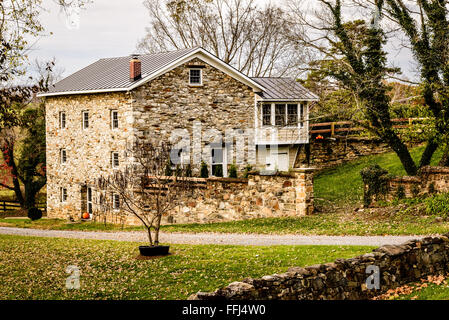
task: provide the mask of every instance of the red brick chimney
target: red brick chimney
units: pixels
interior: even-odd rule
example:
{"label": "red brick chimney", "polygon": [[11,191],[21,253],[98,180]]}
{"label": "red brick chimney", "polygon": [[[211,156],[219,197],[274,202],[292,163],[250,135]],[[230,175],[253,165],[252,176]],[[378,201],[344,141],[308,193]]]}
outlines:
{"label": "red brick chimney", "polygon": [[141,61],[139,60],[137,55],[133,55],[131,60],[130,61],[130,79],[131,81],[135,81],[141,78]]}

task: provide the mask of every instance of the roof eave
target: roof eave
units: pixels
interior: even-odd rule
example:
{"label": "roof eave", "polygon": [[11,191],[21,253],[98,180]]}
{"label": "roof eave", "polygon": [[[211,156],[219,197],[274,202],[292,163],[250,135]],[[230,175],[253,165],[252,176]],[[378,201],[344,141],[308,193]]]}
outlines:
{"label": "roof eave", "polygon": [[90,94],[100,93],[117,92],[122,92],[129,91],[129,89],[127,88],[113,88],[111,89],[101,89],[95,90],[75,91],[55,92],[45,93],[41,93],[37,94],[37,97],[47,97],[54,96],[69,95]]}
{"label": "roof eave", "polygon": [[320,100],[317,98],[288,98],[278,99],[272,98],[266,99],[261,97],[259,100],[259,101],[266,102],[299,102],[305,102],[303,101],[310,102],[316,102]]}

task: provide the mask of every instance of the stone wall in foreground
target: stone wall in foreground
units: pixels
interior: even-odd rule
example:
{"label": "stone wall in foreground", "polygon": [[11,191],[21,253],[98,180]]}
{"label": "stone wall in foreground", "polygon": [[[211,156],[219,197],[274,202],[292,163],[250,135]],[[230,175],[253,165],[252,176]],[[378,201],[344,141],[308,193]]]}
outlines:
{"label": "stone wall in foreground", "polygon": [[[449,234],[441,236],[425,238],[421,240],[412,240],[400,245],[389,245],[378,248],[369,253],[350,259],[339,259],[332,263],[316,265],[303,268],[297,267],[291,268],[285,273],[267,276],[257,279],[248,278],[240,282],[235,282],[224,288],[219,289],[212,293],[204,293],[200,292],[190,297],[191,300],[340,300],[347,299],[351,300],[368,299],[378,295],[388,290],[410,282],[418,281],[426,276],[445,274],[449,269]],[[379,266],[380,290],[368,289],[366,281],[372,272],[366,273],[369,266]]]}

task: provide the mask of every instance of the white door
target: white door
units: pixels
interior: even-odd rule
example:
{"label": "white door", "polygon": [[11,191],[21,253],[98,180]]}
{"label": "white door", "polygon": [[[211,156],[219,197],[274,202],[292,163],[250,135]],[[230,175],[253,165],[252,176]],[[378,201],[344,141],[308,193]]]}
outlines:
{"label": "white door", "polygon": [[289,156],[288,151],[280,151],[276,152],[268,153],[266,159],[266,170],[272,171],[276,170],[281,171],[288,171],[289,169]]}

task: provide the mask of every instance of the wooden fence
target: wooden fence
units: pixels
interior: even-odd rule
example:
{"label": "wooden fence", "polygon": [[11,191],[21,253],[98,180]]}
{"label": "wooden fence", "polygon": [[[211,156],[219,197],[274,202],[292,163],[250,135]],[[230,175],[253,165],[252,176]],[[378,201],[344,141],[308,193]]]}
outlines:
{"label": "wooden fence", "polygon": [[[311,134],[330,134],[331,136],[338,135],[338,133],[344,133],[349,134],[357,132],[365,131],[366,129],[357,125],[357,123],[352,121],[343,121],[339,122],[330,122],[310,124]],[[404,118],[400,119],[392,119],[391,122],[396,123],[392,128],[399,129],[403,129],[408,128],[424,120],[429,120],[426,118]]]}
{"label": "wooden fence", "polygon": [[[19,210],[21,207],[19,202],[17,201],[4,201],[0,200],[0,212],[5,212]],[[37,206],[37,208],[45,210],[46,208],[46,204],[44,203],[40,203],[35,205]]]}

